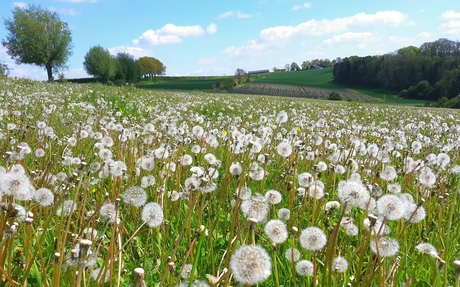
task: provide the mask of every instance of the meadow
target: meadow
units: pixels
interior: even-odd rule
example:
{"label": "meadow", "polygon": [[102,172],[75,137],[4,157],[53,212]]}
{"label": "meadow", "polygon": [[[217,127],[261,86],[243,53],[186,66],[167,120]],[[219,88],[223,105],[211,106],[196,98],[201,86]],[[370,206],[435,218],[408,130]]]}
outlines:
{"label": "meadow", "polygon": [[52,84],[21,79],[0,79],[0,286],[366,286],[460,286],[460,193],[460,116],[457,110],[418,108],[390,105],[218,93],[151,91],[128,86],[112,87],[96,84]]}

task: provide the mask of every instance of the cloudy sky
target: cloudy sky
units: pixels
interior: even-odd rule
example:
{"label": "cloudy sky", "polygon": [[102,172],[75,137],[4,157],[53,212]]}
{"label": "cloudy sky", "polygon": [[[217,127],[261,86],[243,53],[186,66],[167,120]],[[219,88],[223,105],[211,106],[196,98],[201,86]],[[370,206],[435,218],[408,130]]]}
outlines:
{"label": "cloudy sky", "polygon": [[[167,68],[166,75],[232,75],[238,67],[247,70],[271,69],[295,62],[300,65],[304,60],[344,57],[355,55],[361,56],[385,54],[410,45],[419,46],[423,43],[441,38],[460,40],[460,0],[397,0],[374,1],[312,0],[308,2],[297,0],[235,0],[229,1],[207,0],[134,0],[49,0],[16,2],[1,0],[0,18],[11,19],[13,6],[26,7],[34,2],[59,14],[60,19],[69,23],[73,39],[73,53],[69,62],[69,69],[64,73],[67,78],[87,77],[82,64],[90,47],[98,45],[106,48],[114,55],[121,50],[137,57],[152,56],[163,62]],[[30,65],[16,66],[7,54],[5,48],[0,45],[0,61],[6,62],[12,69],[11,75],[41,80],[46,80],[46,70]],[[2,22],[0,26],[0,39],[5,39],[7,32]]]}

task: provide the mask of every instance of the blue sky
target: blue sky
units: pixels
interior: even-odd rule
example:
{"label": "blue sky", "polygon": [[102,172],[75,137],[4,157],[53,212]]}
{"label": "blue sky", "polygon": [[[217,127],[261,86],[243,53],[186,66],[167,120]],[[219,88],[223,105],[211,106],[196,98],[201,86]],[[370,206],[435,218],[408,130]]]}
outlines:
{"label": "blue sky", "polygon": [[[460,40],[460,0],[403,0],[367,1],[319,0],[307,2],[296,0],[238,0],[228,1],[206,0],[194,1],[188,0],[50,0],[17,2],[2,0],[0,15],[2,19],[11,19],[14,5],[22,7],[35,3],[58,13],[61,19],[69,23],[73,39],[73,54],[68,63],[69,69],[63,73],[68,78],[87,77],[83,67],[84,56],[92,46],[99,45],[108,49],[114,56],[118,51],[128,52],[136,57],[153,56],[166,64],[166,75],[232,75],[237,68],[252,70],[282,68],[285,64],[295,62],[300,65],[304,60],[342,58],[354,55],[360,56],[385,54],[410,45],[419,46],[423,43],[441,38]],[[13,70],[10,75],[40,80],[46,80],[46,70],[30,65],[15,65],[0,45],[0,61],[6,62]],[[4,40],[7,32],[2,22],[0,26],[0,38]]]}

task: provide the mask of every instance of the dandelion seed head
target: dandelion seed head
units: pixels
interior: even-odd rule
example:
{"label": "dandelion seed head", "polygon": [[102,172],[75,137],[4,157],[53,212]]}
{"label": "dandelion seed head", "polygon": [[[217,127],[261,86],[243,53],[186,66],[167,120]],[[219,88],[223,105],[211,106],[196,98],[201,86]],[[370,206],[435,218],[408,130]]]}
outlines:
{"label": "dandelion seed head", "polygon": [[127,188],[123,194],[122,193],[122,198],[124,202],[131,205],[136,207],[140,207],[144,205],[146,203],[147,199],[147,195],[145,191],[142,187],[137,186],[134,186]]}
{"label": "dandelion seed head", "polygon": [[72,200],[65,200],[59,207],[56,212],[56,215],[59,216],[63,215],[64,216],[68,216],[72,213],[76,211],[77,207],[77,203]]}
{"label": "dandelion seed head", "polygon": [[251,189],[249,187],[245,186],[240,188],[239,187],[236,191],[236,194],[241,198],[239,199],[245,200],[249,199],[251,197],[252,193]]}
{"label": "dandelion seed head", "polygon": [[54,201],[54,195],[52,191],[47,188],[38,188],[34,194],[34,200],[40,205],[46,207],[53,205]]}
{"label": "dandelion seed head", "polygon": [[297,262],[300,258],[301,255],[299,250],[296,248],[288,248],[285,253],[285,258],[289,261],[293,262]]}
{"label": "dandelion seed head", "polygon": [[397,195],[391,194],[385,194],[378,199],[376,203],[377,210],[380,215],[391,221],[397,220],[403,217],[405,212],[405,207],[404,203]]}
{"label": "dandelion seed head", "polygon": [[389,183],[387,186],[387,190],[389,193],[398,194],[401,192],[401,188],[402,188],[400,184],[398,183]]}
{"label": "dandelion seed head", "polygon": [[153,186],[155,183],[155,177],[153,175],[149,175],[147,176],[143,176],[141,179],[141,187],[143,188],[147,188]]}
{"label": "dandelion seed head", "polygon": [[310,276],[312,276],[314,272],[314,266],[312,262],[307,260],[301,260],[297,262],[295,266],[297,274],[303,277]]}
{"label": "dandelion seed head", "polygon": [[307,250],[311,251],[315,251],[320,250],[326,245],[327,241],[326,235],[323,230],[317,227],[307,227],[301,232],[299,240],[302,247]]}
{"label": "dandelion seed head", "polygon": [[348,268],[348,261],[344,258],[339,256],[335,258],[334,257],[332,264],[332,270],[335,272],[340,273],[344,273]]}
{"label": "dandelion seed head", "polygon": [[289,209],[287,208],[282,208],[278,210],[278,216],[280,220],[286,221],[290,219],[290,215],[291,213]]}
{"label": "dandelion seed head", "polygon": [[45,152],[42,148],[37,148],[35,151],[35,157],[40,158],[44,157],[46,153]]}
{"label": "dandelion seed head", "polygon": [[273,242],[277,244],[280,244],[286,241],[288,237],[288,233],[286,225],[283,221],[277,219],[273,219],[269,221],[268,221],[265,226],[264,231],[268,238]]}
{"label": "dandelion seed head", "polygon": [[10,171],[0,176],[0,193],[3,193],[4,195],[13,196],[16,200],[25,201],[32,199],[35,193],[35,189],[27,176],[22,172],[16,172]]}
{"label": "dandelion seed head", "polygon": [[99,208],[99,213],[105,222],[113,224],[113,223],[117,223],[119,221],[118,214],[117,210],[115,205],[111,203],[107,203],[103,205],[102,205],[100,209]]}
{"label": "dandelion seed head", "polygon": [[160,205],[154,202],[150,202],[152,203],[147,203],[143,208],[141,218],[142,216],[142,219],[148,226],[152,228],[160,226],[163,222],[164,221],[164,217],[163,210]]}
{"label": "dandelion seed head", "polygon": [[242,168],[240,163],[239,162],[235,162],[231,164],[229,170],[232,175],[240,175],[242,172]]}
{"label": "dandelion seed head", "polygon": [[276,148],[278,154],[283,157],[289,157],[289,156],[292,152],[292,147],[289,143],[285,142],[281,142]]}
{"label": "dandelion seed head", "polygon": [[397,175],[396,170],[395,168],[389,165],[388,165],[383,168],[383,169],[380,173],[380,178],[385,181],[391,181],[395,179],[396,179]]}
{"label": "dandelion seed head", "polygon": [[241,210],[243,213],[246,219],[252,218],[256,220],[259,224],[265,222],[269,211],[269,206],[264,196],[263,196],[259,194],[254,195],[256,196],[252,196],[248,199],[242,201],[241,206]]}
{"label": "dandelion seed head", "polygon": [[380,257],[391,257],[395,255],[396,255],[399,250],[399,243],[395,239],[387,237],[381,237],[376,239],[375,239],[370,242],[370,247],[373,253],[375,254],[379,254]]}
{"label": "dandelion seed head", "polygon": [[362,209],[366,209],[369,201],[370,200],[370,196],[369,192],[363,184],[359,182],[355,181],[349,181],[351,180],[345,182],[339,183],[338,190],[338,196],[339,200],[343,203],[347,203],[348,207],[352,208],[353,207],[358,207]]}
{"label": "dandelion seed head", "polygon": [[235,279],[235,280],[241,284],[246,284],[253,285],[265,281],[271,275],[272,271],[271,259],[267,251],[263,247],[256,245],[242,245],[231,256],[229,265]]}
{"label": "dandelion seed head", "polygon": [[271,204],[277,204],[281,202],[282,198],[282,196],[280,192],[276,190],[269,190],[265,193],[265,197],[268,203]]}
{"label": "dandelion seed head", "polygon": [[188,166],[192,164],[193,163],[193,159],[190,155],[186,154],[181,157],[180,157],[179,161],[182,166]]}
{"label": "dandelion seed head", "polygon": [[309,187],[312,183],[313,185],[314,179],[311,173],[305,172],[298,175],[298,182],[300,187]]}

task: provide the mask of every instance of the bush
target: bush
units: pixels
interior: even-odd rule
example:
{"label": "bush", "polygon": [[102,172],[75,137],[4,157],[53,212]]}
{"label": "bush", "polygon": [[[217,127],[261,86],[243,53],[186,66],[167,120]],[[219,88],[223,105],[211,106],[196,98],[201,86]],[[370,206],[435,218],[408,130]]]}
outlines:
{"label": "bush", "polygon": [[342,100],[342,98],[339,93],[335,92],[331,92],[328,97],[329,100],[338,100],[338,101]]}
{"label": "bush", "polygon": [[234,80],[230,78],[226,79],[224,79],[219,81],[216,83],[216,87],[220,90],[228,90],[232,89],[235,85]]}

